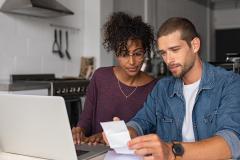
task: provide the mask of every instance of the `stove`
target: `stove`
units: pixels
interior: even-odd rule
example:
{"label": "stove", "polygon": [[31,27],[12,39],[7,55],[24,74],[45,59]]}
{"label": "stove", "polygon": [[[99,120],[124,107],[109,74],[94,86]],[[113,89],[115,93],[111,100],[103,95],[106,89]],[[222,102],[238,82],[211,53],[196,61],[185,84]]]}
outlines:
{"label": "stove", "polygon": [[80,78],[56,78],[54,74],[14,74],[10,76],[10,78],[12,83],[19,83],[24,82],[26,85],[26,82],[40,82],[49,83],[51,87],[49,88],[48,93],[49,96],[61,96],[64,98],[66,105],[70,123],[71,127],[75,127],[77,123],[79,118],[79,115],[82,111],[82,102],[81,97],[84,97],[86,94],[86,90],[89,83],[89,80],[84,79]]}
{"label": "stove", "polygon": [[72,97],[70,98],[76,97],[83,96],[86,94],[86,90],[89,83],[89,80],[78,78],[56,78],[54,74],[12,74],[10,78],[12,83],[21,82],[49,82],[51,87],[50,87],[49,91],[49,95],[52,96],[61,96],[65,98],[67,98]]}

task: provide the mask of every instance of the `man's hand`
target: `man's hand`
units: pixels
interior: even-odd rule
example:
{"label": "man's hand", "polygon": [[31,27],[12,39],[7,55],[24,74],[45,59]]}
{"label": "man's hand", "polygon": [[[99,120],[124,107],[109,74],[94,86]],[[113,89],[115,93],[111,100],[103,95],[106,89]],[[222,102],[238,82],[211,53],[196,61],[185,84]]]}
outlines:
{"label": "man's hand", "polygon": [[132,139],[138,136],[138,135],[135,129],[131,127],[127,127],[131,138]]}
{"label": "man's hand", "polygon": [[86,138],[84,133],[84,129],[79,127],[73,127],[72,129],[72,133],[74,144],[81,144],[85,138]]}
{"label": "man's hand", "polygon": [[175,158],[172,152],[171,145],[164,142],[155,134],[148,134],[150,135],[140,136],[135,138],[130,141],[129,141],[128,145],[130,149],[135,150],[135,154],[139,155],[140,156],[144,156],[144,160],[174,160]]}

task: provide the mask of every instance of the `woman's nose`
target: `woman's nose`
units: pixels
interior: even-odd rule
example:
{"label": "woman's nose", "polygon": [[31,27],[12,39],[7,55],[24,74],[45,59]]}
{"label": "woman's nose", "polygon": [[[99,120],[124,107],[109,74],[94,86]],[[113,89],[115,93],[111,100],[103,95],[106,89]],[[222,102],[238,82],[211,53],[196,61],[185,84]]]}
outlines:
{"label": "woman's nose", "polygon": [[129,63],[132,65],[136,64],[135,63],[135,59],[134,55],[129,55]]}

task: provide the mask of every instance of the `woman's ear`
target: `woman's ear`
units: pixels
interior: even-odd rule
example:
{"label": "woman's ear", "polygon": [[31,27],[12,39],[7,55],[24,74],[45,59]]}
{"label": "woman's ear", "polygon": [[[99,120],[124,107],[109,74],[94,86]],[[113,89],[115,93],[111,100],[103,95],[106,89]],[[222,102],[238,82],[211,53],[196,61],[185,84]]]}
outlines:
{"label": "woman's ear", "polygon": [[198,53],[200,49],[200,39],[197,37],[195,37],[191,42],[192,48],[194,53]]}

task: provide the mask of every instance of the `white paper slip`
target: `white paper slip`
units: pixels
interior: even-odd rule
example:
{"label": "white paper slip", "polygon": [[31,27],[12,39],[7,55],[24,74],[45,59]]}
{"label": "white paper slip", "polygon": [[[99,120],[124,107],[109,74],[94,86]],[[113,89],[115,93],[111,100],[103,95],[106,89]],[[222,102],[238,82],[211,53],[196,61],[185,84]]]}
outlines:
{"label": "white paper slip", "polygon": [[129,140],[131,140],[128,130],[124,121],[113,121],[109,122],[102,122],[100,123],[102,127],[108,141],[111,148],[115,150],[116,153],[123,154],[134,154],[134,151],[129,149],[128,148],[127,144]]}

